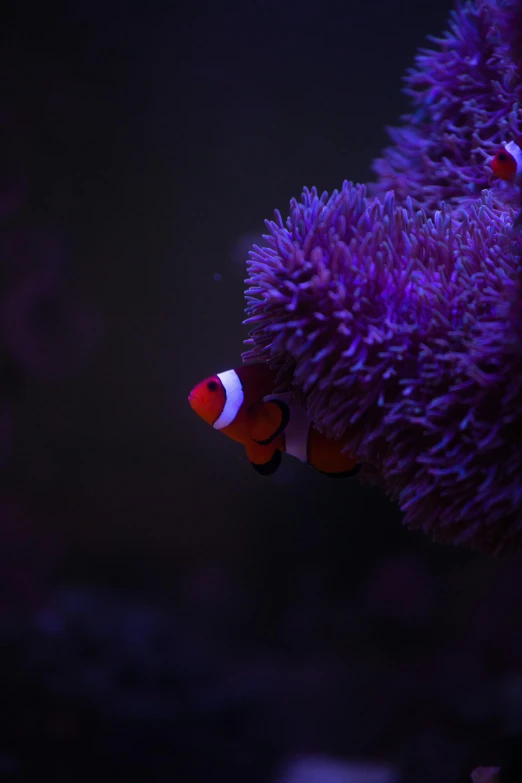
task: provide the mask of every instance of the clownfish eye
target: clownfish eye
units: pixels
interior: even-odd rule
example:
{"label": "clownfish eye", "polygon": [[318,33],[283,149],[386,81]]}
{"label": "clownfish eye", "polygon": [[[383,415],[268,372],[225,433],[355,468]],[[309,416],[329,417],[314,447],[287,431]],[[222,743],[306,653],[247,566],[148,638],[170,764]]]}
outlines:
{"label": "clownfish eye", "polygon": [[207,389],[212,392],[216,391],[219,387],[217,382],[215,381],[209,381],[207,384]]}
{"label": "clownfish eye", "polygon": [[506,153],[504,152],[499,152],[497,155],[497,160],[501,162],[507,161],[508,158]]}

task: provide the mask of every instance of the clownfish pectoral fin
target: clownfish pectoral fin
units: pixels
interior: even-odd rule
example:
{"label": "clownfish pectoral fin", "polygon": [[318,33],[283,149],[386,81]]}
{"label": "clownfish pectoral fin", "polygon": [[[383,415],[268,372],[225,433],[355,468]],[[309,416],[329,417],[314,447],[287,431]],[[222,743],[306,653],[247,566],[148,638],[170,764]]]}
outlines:
{"label": "clownfish pectoral fin", "polygon": [[259,463],[251,462],[252,466],[259,474],[264,475],[271,475],[276,472],[280,465],[281,461],[281,451],[275,450],[271,458],[268,462],[260,464]]}
{"label": "clownfish pectoral fin", "polygon": [[362,463],[358,463],[355,467],[349,470],[340,472],[331,472],[317,471],[324,475],[333,478],[340,478],[338,479],[348,478],[352,477],[358,474],[362,467]]}
{"label": "clownfish pectoral fin", "polygon": [[257,472],[263,475],[272,475],[278,468],[281,461],[281,453],[279,450],[269,446],[265,446],[252,442],[246,445],[247,456],[252,465]]}
{"label": "clownfish pectoral fin", "polygon": [[286,402],[276,399],[260,402],[249,410],[248,419],[248,426],[249,434],[253,441],[262,446],[266,446],[270,444],[282,433],[289,423],[290,417],[290,409]]}

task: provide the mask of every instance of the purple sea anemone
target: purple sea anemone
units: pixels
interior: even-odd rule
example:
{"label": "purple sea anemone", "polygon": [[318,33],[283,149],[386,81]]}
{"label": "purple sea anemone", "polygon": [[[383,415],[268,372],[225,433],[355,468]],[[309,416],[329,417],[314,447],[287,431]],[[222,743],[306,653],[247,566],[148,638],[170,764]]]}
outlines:
{"label": "purple sea anemone", "polygon": [[521,481],[522,370],[519,344],[510,327],[508,303],[514,298],[521,240],[512,230],[514,214],[489,193],[451,212],[443,206],[431,219],[408,203],[398,207],[392,192],[382,201],[366,197],[365,187],[345,183],[341,191],[319,197],[315,189],[305,191],[301,202],[291,201],[291,215],[285,223],[280,215],[268,225],[267,248],[254,247],[249,267],[248,321],[253,327],[245,359],[265,359],[291,370],[295,387],[303,396],[311,416],[324,431],[341,439],[365,461],[380,471],[390,496],[398,500],[405,514],[405,524],[432,532],[436,539],[468,543],[501,551],[522,537],[522,488]]}
{"label": "purple sea anemone", "polygon": [[377,184],[370,186],[370,193],[382,197],[392,188],[399,203],[411,196],[413,204],[431,212],[438,210],[441,202],[457,203],[462,197],[479,196],[484,188],[491,187],[502,192],[505,200],[513,198],[515,187],[493,180],[487,161],[502,143],[522,134],[521,116],[518,107],[522,100],[522,84],[516,62],[520,47],[516,30],[520,30],[518,4],[499,0],[482,0],[461,5],[452,13],[449,31],[441,38],[430,36],[429,40],[437,45],[437,49],[420,49],[416,59],[416,67],[411,69],[405,78],[405,93],[411,97],[412,111],[402,118],[406,123],[402,127],[388,129],[394,146],[386,149],[382,157],[373,164],[379,178]]}
{"label": "purple sea anemone", "polygon": [[520,278],[522,238],[516,213],[518,190],[514,185],[495,184],[492,192],[483,189],[489,180],[484,156],[504,139],[519,132],[522,80],[516,66],[519,37],[512,22],[520,5],[484,0],[460,8],[453,16],[450,33],[438,41],[439,51],[422,51],[407,81],[416,111],[407,117],[408,126],[392,133],[396,143],[375,166],[381,178],[368,198],[365,187],[347,182],[330,196],[305,188],[301,201],[291,200],[290,217],[267,222],[266,247],[254,246],[249,264],[246,323],[253,326],[244,360],[264,360],[281,369],[282,386],[292,386],[321,430],[336,437],[365,462],[369,478],[376,475],[403,510],[405,525],[431,533],[438,540],[469,545],[500,553],[522,544],[522,335]]}

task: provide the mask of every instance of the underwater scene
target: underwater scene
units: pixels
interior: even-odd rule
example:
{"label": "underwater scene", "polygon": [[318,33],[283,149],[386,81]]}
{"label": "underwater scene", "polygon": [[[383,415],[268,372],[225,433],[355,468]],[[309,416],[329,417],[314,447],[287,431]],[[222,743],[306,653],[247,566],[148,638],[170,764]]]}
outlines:
{"label": "underwater scene", "polygon": [[8,5],[0,38],[0,781],[192,783],[522,783],[522,0],[470,0],[466,2],[261,0],[179,4],[72,0],[38,6]]}

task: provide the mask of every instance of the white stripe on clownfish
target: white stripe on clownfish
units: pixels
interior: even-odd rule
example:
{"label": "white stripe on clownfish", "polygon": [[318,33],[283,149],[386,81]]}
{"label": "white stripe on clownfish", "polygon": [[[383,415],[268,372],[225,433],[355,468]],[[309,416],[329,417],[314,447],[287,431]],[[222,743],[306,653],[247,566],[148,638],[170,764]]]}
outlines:
{"label": "white stripe on clownfish", "polygon": [[243,404],[244,399],[243,388],[240,380],[235,370],[230,370],[216,374],[222,384],[225,391],[225,404],[218,419],[214,422],[213,427],[218,430],[222,429],[230,425],[236,417],[238,412]]}
{"label": "white stripe on clownfish", "polygon": [[296,403],[291,392],[278,395],[269,395],[263,398],[264,402],[275,400],[280,401],[286,404],[290,411],[289,421],[284,430],[285,448],[285,452],[304,462],[308,462],[308,446],[311,421],[305,409]]}
{"label": "white stripe on clownfish", "polygon": [[518,179],[522,172],[522,151],[519,145],[515,141],[511,141],[505,145],[505,150],[512,155],[516,162],[517,167],[517,171],[516,178]]}

